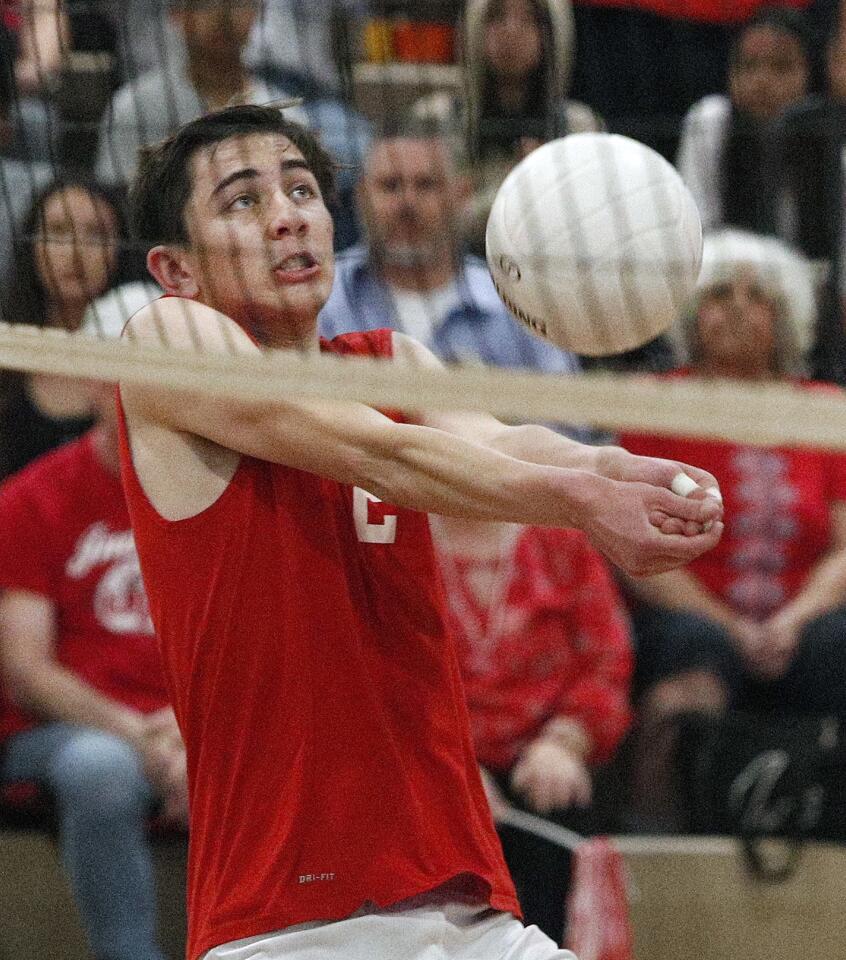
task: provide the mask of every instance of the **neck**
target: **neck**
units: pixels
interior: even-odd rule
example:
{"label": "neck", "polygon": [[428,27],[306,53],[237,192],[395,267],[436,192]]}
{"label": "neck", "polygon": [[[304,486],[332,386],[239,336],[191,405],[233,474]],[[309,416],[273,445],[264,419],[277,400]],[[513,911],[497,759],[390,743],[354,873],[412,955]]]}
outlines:
{"label": "neck", "polygon": [[432,530],[441,549],[457,554],[482,558],[501,555],[515,544],[523,528],[517,524],[497,522],[483,522],[450,517],[433,516],[430,519]]}
{"label": "neck", "polygon": [[249,77],[238,55],[223,61],[217,60],[212,62],[189,52],[188,63],[188,74],[193,86],[202,99],[212,107],[223,106],[246,92],[249,84]]}
{"label": "neck", "polygon": [[441,263],[433,262],[425,264],[410,266],[387,263],[383,262],[380,266],[383,279],[389,284],[401,289],[415,292],[424,293],[447,286],[455,277],[455,264],[451,261]]}
{"label": "neck", "polygon": [[500,79],[496,85],[496,98],[502,110],[512,114],[519,112],[526,106],[528,93],[527,86],[524,80]]}
{"label": "neck", "polygon": [[53,328],[62,329],[74,332],[80,328],[85,313],[86,303],[64,302],[49,303],[47,310],[47,325]]}
{"label": "neck", "polygon": [[120,467],[119,446],[116,427],[99,422],[94,430],[93,441],[95,452],[101,463],[109,473],[115,476],[120,476]]}
{"label": "neck", "polygon": [[701,373],[705,378],[726,379],[753,382],[775,379],[777,374],[768,366],[751,366],[739,367],[730,363],[722,364],[717,361],[711,362],[702,362],[699,367]]}
{"label": "neck", "polygon": [[304,353],[313,353],[319,351],[319,338],[316,319],[310,323],[299,326],[289,323],[285,328],[280,330],[276,326],[264,325],[260,322],[253,322],[242,326],[264,350],[294,350]]}

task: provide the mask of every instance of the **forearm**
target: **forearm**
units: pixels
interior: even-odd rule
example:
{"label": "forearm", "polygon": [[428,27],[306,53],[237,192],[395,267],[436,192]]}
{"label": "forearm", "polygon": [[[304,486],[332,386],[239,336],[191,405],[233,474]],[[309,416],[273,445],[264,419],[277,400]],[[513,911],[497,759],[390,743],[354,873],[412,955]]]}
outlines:
{"label": "forearm", "polygon": [[493,449],[512,457],[529,463],[543,464],[604,474],[602,470],[601,452],[606,448],[593,447],[571,439],[548,428],[538,425],[521,425],[504,428],[490,438],[488,445]]}
{"label": "forearm", "polygon": [[782,612],[789,611],[799,624],[805,624],[816,617],[846,604],[846,550],[841,548],[831,553],[818,563],[798,593],[782,608]]}
{"label": "forearm", "polygon": [[600,501],[602,487],[610,482],[582,470],[527,461],[490,447],[473,444],[445,432],[429,428],[399,425],[372,458],[366,458],[362,474],[355,482],[389,502],[430,512],[472,519],[508,521],[541,526],[582,526]]}
{"label": "forearm", "polygon": [[698,580],[686,570],[677,569],[643,579],[626,578],[630,588],[640,600],[658,607],[688,611],[709,619],[729,630],[738,617],[730,607],[700,584]]}
{"label": "forearm", "polygon": [[66,14],[59,0],[32,0],[24,5],[23,16],[19,44],[19,63],[25,65],[22,73],[34,83],[41,83],[58,69],[69,44],[69,26]]}
{"label": "forearm", "polygon": [[107,697],[58,664],[38,666],[12,676],[12,698],[27,711],[46,719],[96,728],[115,735],[135,745],[139,744],[143,737],[143,715]]}

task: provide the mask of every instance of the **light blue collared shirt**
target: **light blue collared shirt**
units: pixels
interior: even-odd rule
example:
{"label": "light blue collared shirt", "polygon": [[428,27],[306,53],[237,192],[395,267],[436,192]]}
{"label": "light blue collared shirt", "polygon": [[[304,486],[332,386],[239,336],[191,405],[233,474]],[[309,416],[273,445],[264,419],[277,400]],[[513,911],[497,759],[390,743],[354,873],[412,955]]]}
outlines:
{"label": "light blue collared shirt", "polygon": [[[575,356],[543,341],[523,328],[510,314],[498,296],[485,263],[477,257],[465,256],[457,278],[458,302],[434,324],[430,340],[424,344],[446,363],[473,362],[509,368],[521,368],[539,372],[572,374],[580,371],[580,364]],[[366,246],[358,245],[338,255],[333,291],[319,318],[320,333],[329,338],[347,332],[385,328],[397,330],[400,326],[390,292],[369,260]]]}

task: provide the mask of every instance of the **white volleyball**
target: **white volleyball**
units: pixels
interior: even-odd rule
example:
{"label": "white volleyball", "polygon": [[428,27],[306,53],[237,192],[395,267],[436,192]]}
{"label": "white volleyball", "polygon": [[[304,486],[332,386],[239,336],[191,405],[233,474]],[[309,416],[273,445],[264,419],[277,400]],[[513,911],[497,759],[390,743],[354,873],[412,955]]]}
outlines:
{"label": "white volleyball", "polygon": [[657,152],[630,138],[612,134],[582,132],[547,143],[530,154],[512,170],[498,191],[486,226],[487,261],[497,290],[510,311],[535,333],[568,350],[588,356],[610,355],[633,349],[661,334],[675,321],[693,295],[702,259],[702,228],[696,204],[675,169]]}

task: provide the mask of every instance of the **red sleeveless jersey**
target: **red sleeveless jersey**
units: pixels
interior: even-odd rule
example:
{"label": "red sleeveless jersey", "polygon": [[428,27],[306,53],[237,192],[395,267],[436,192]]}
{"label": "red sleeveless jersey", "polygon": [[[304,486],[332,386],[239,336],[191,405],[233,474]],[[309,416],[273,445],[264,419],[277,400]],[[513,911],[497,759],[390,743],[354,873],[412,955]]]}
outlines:
{"label": "red sleeveless jersey", "polygon": [[[426,515],[382,503],[362,490],[280,465],[244,456],[224,495],[199,515],[177,522],[164,521],[147,499],[132,466],[122,411],[121,442],[125,489],[150,606],[174,707],[187,746],[191,817],[188,895],[190,958],[216,945],[311,920],[343,919],[369,901],[383,907],[434,888],[454,878],[466,877],[493,908],[520,914],[486,802],[474,754],[456,652],[445,627],[442,593]],[[392,355],[390,330],[323,340],[322,349],[341,354]]]}

